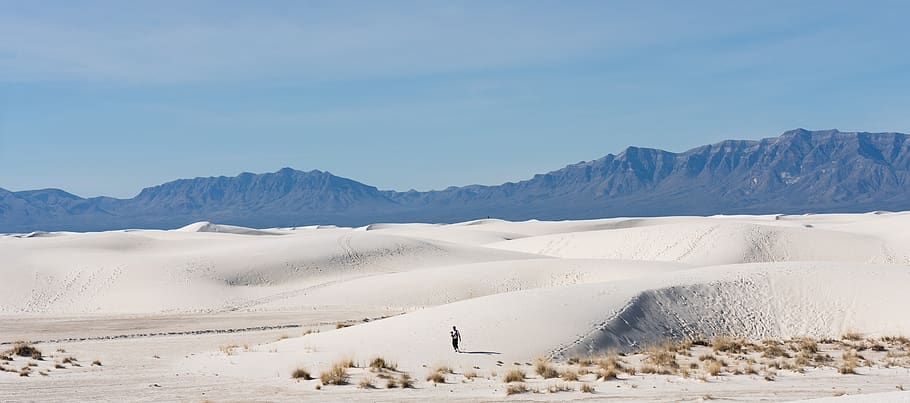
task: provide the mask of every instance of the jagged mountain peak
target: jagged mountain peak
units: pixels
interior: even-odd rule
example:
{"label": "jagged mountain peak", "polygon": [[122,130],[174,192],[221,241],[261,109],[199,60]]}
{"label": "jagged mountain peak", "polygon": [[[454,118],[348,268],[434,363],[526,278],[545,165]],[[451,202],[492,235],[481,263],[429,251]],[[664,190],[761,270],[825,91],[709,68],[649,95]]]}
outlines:
{"label": "jagged mountain peak", "polygon": [[85,200],[57,189],[20,192],[0,192],[0,232],[28,232],[36,230],[93,230],[131,227],[178,228],[193,222],[206,221],[250,227],[263,227],[314,224],[360,225],[383,221],[451,222],[490,216],[511,219],[570,219],[618,216],[743,213],[782,213],[910,209],[910,145],[905,134],[793,129],[777,137],[758,140],[727,140],[677,153],[646,147],[629,147],[616,154],[574,164],[520,181],[494,186],[473,185],[426,192],[380,191],[374,187],[321,170],[301,171],[287,167],[268,173],[181,179],[144,189],[133,199],[122,200],[102,197]]}

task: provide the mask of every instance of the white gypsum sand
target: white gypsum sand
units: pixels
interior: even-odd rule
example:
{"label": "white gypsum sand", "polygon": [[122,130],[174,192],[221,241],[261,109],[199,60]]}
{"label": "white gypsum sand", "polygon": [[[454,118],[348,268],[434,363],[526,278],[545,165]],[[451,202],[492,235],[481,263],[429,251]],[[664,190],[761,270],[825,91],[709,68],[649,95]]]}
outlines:
{"label": "white gypsum sand", "polygon": [[[455,224],[376,224],[359,228],[317,227],[254,229],[200,222],[173,231],[135,230],[94,233],[41,233],[0,235],[0,343],[0,354],[19,340],[33,341],[43,359],[15,356],[0,362],[0,396],[15,401],[104,400],[158,401],[317,400],[463,401],[520,399],[541,400],[693,400],[780,401],[887,392],[887,399],[905,399],[902,388],[910,388],[910,345],[900,336],[910,336],[910,213],[629,218],[561,222],[481,220]],[[741,338],[750,346],[736,352],[698,344],[660,355],[653,347],[670,340],[712,341],[719,336]],[[341,369],[349,385],[329,385],[318,378],[337,361],[351,360],[354,367]],[[462,353],[452,352],[448,332],[454,324],[463,332]],[[519,368],[528,379],[506,385],[502,378]],[[805,336],[818,343],[817,352],[799,350]],[[537,372],[550,365],[562,378],[545,378]],[[403,374],[411,376],[414,388],[397,388]],[[368,368],[378,356],[393,369]],[[604,361],[606,352],[627,354],[618,361]],[[768,351],[779,342],[784,356]],[[434,372],[442,383],[427,381]]]}

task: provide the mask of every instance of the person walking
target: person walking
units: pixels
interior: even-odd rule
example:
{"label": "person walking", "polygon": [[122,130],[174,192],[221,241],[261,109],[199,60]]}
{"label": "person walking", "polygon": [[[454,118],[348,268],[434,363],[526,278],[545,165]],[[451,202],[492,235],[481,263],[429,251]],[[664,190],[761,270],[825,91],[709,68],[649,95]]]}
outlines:
{"label": "person walking", "polygon": [[456,326],[453,326],[450,335],[452,339],[452,345],[454,349],[455,352],[460,352],[459,347],[459,343],[461,340],[460,332],[457,330]]}

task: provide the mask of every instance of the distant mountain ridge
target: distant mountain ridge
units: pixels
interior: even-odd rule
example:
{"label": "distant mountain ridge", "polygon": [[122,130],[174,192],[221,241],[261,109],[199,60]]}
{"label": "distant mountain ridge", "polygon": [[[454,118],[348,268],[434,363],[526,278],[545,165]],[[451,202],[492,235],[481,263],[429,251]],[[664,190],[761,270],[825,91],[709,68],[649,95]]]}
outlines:
{"label": "distant mountain ridge", "polygon": [[0,233],[67,230],[82,231],[128,228],[176,228],[199,220],[254,227],[296,226],[314,224],[360,225],[378,222],[455,222],[490,216],[514,220],[535,219],[576,219],[627,216],[851,212],[910,209],[910,146],[906,134],[795,130],[761,140],[729,140],[676,153],[656,149],[629,147],[618,154],[569,166],[522,181],[492,186],[473,185],[426,192],[381,191],[375,187],[317,170],[306,172],[285,168],[273,173],[177,180],[144,189],[132,200],[103,197],[84,199],[57,189],[11,192],[0,188]]}

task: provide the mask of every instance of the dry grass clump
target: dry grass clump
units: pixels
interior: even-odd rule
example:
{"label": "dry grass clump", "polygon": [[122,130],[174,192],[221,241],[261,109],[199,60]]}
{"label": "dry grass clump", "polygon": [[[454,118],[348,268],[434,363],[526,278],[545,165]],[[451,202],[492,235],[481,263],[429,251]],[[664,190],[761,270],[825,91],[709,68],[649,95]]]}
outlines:
{"label": "dry grass clump", "polygon": [[468,370],[463,373],[463,376],[467,379],[473,379],[477,377],[478,377],[478,373],[474,370]]}
{"label": "dry grass clump", "polygon": [[783,348],[783,344],[779,342],[774,340],[767,339],[762,342],[762,357],[767,358],[777,358],[779,357],[790,358],[790,354]]}
{"label": "dry grass clump", "polygon": [[858,356],[854,350],[848,350],[843,353],[843,360],[841,364],[838,368],[839,373],[844,374],[855,374],[855,370],[858,364]]}
{"label": "dry grass clump", "polygon": [[583,393],[594,393],[595,391],[595,387],[589,384],[585,383],[583,383],[580,387],[580,391]]}
{"label": "dry grass clump", "polygon": [[[677,372],[679,368],[676,355],[674,351],[675,345],[670,343],[665,343],[665,344],[648,349],[645,353],[647,357],[642,361],[646,364],[655,367],[653,373],[666,374],[672,374]],[[643,367],[641,372],[651,373],[652,369]]]}
{"label": "dry grass clump", "polygon": [[445,373],[450,373],[450,370],[446,367],[438,367],[431,371],[427,376],[426,380],[435,383],[446,383]]}
{"label": "dry grass clump", "polygon": [[607,371],[618,372],[624,370],[623,362],[621,357],[615,352],[611,351],[606,355],[595,359],[592,363],[597,365],[602,371]]}
{"label": "dry grass clump", "polygon": [[399,376],[398,383],[401,388],[414,388],[413,381],[410,375],[406,373],[404,373]]}
{"label": "dry grass clump", "polygon": [[518,384],[513,384],[508,386],[506,390],[506,395],[511,395],[524,393],[528,392],[529,389],[527,387],[524,383],[520,383]]}
{"label": "dry grass clump", "polygon": [[371,361],[369,365],[371,369],[376,370],[381,370],[385,369],[393,371],[397,371],[397,364],[388,361],[381,357],[374,357]]}
{"label": "dry grass clump", "polygon": [[79,366],[78,361],[76,358],[69,356],[67,357],[65,357],[62,361],[63,364],[69,364],[75,366]]}
{"label": "dry grass clump", "polygon": [[352,323],[338,322],[336,324],[336,329],[340,329],[352,326]]}
{"label": "dry grass clump", "polygon": [[563,380],[568,381],[577,381],[579,380],[579,376],[578,372],[572,370],[568,370],[564,372],[560,376]]}
{"label": "dry grass clump", "polygon": [[96,359],[92,361],[91,366],[102,366],[102,365],[101,361]]}
{"label": "dry grass clump", "polygon": [[723,366],[721,362],[716,360],[711,360],[707,361],[706,360],[705,369],[706,372],[713,376],[717,376],[722,372]]}
{"label": "dry grass clump", "polygon": [[348,383],[349,377],[346,371],[346,367],[344,362],[335,362],[329,370],[323,371],[320,375],[320,380],[323,384],[344,385]]}
{"label": "dry grass clump", "polygon": [[721,352],[738,354],[748,352],[749,348],[751,344],[740,338],[736,339],[725,336],[718,336],[713,339],[711,343],[712,350],[716,352]]}
{"label": "dry grass clump", "polygon": [[502,381],[506,383],[517,382],[523,382],[526,378],[526,373],[520,369],[515,368],[507,372]]}
{"label": "dry grass clump", "polygon": [[292,371],[291,378],[299,380],[300,379],[307,380],[311,380],[312,378],[310,374],[306,369],[299,367]]}
{"label": "dry grass clump", "polygon": [[[31,358],[37,360],[42,360],[43,358],[42,352],[32,345],[31,343],[23,341],[18,341],[14,343],[12,348],[6,351],[4,355],[10,355],[22,357],[26,357]],[[12,361],[9,359],[5,361]]]}
{"label": "dry grass clump", "polygon": [[386,388],[389,389],[393,389],[399,386],[395,379],[391,378],[389,379],[387,379]]}
{"label": "dry grass clump", "polygon": [[537,374],[545,379],[555,378],[559,377],[559,372],[546,360],[541,358],[535,359],[535,371]]}
{"label": "dry grass clump", "polygon": [[358,383],[358,387],[362,389],[375,389],[375,386],[373,385],[374,379],[371,377],[365,377]]}
{"label": "dry grass clump", "polygon": [[613,368],[609,368],[607,369],[601,369],[597,372],[599,380],[606,381],[617,379],[618,372],[614,369]]}
{"label": "dry grass clump", "polygon": [[850,331],[843,334],[841,338],[844,340],[853,341],[859,341],[863,339],[863,335],[861,333],[855,332]]}
{"label": "dry grass clump", "polygon": [[19,373],[20,377],[28,377],[31,373],[31,368],[27,366],[20,369]]}

